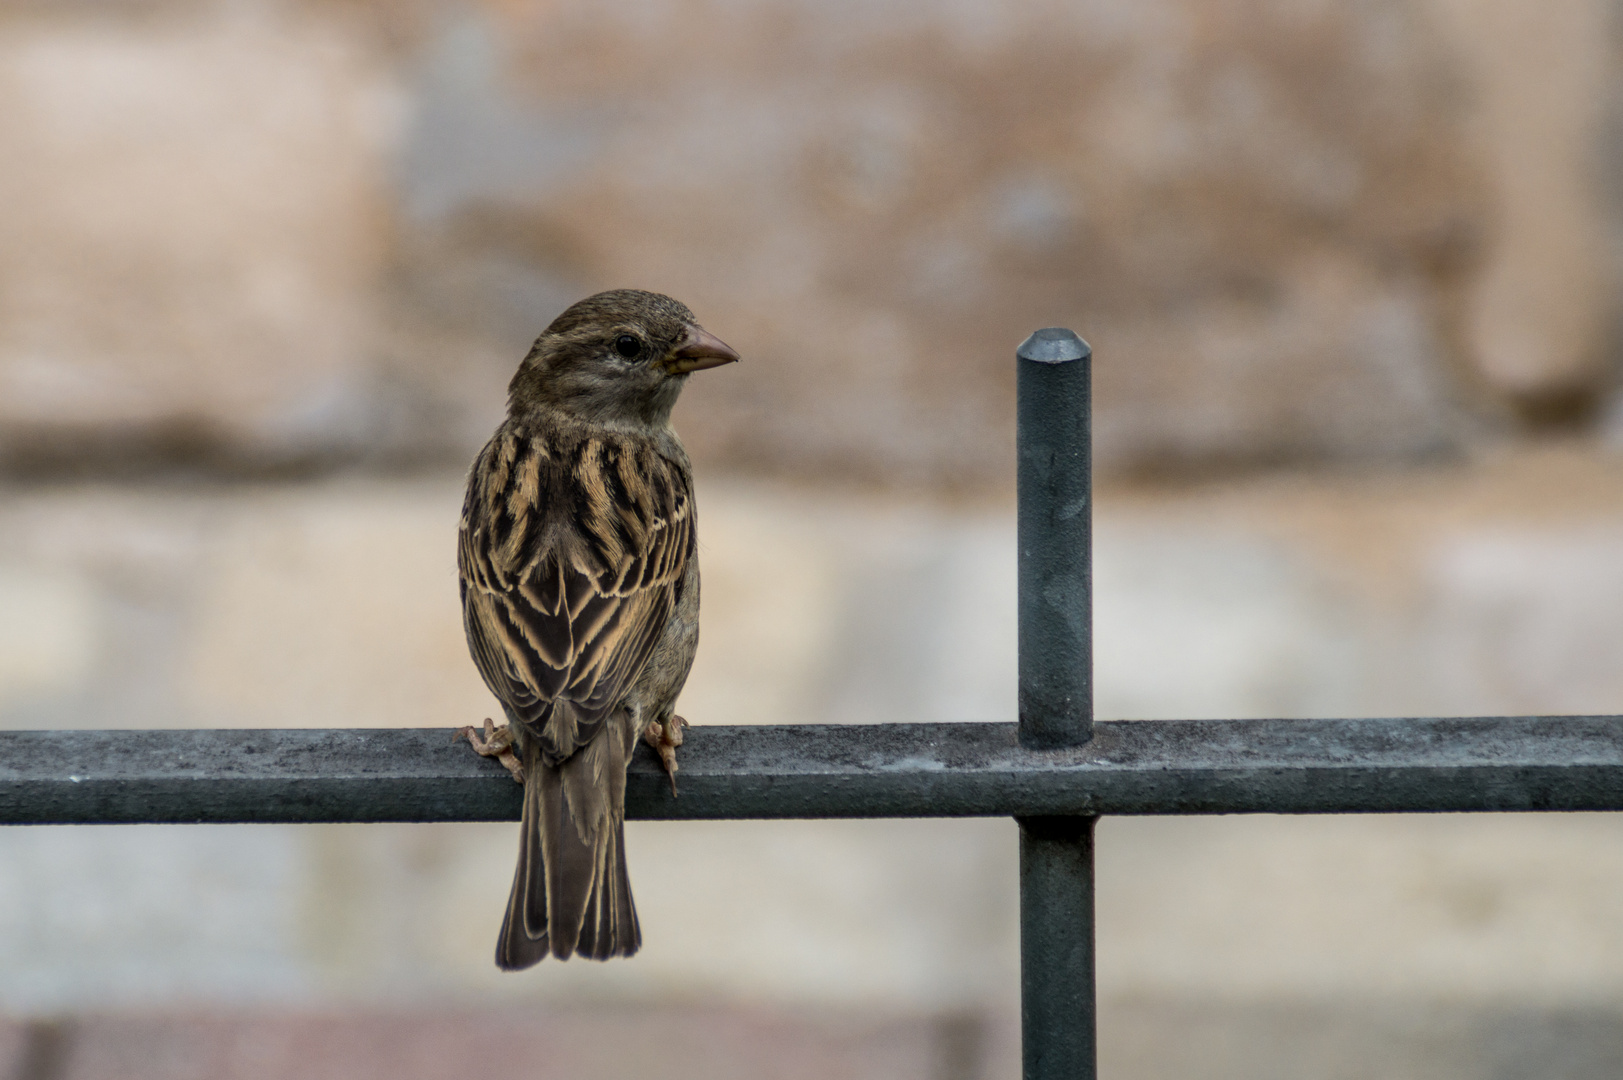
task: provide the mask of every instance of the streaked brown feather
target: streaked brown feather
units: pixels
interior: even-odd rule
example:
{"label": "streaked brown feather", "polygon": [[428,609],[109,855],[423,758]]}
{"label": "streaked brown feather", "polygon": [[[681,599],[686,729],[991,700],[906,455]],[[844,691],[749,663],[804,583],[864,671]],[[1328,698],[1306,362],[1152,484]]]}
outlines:
{"label": "streaked brown feather", "polygon": [[[692,546],[693,517],[684,469],[626,436],[603,432],[542,432],[510,420],[489,444],[476,464],[463,512],[459,550],[466,627],[475,661],[489,686],[540,744],[547,759],[558,763],[595,734],[645,664],[672,607]],[[579,707],[577,723],[551,725],[551,704],[561,695]],[[611,468],[631,499],[617,500],[603,474]],[[491,526],[505,510],[515,521],[504,539]]]}

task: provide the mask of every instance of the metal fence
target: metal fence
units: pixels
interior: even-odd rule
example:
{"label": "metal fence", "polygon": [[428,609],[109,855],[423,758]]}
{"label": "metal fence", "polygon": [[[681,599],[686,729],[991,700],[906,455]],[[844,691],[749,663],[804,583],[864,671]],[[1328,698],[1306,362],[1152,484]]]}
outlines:
{"label": "metal fence", "polygon": [[[682,794],[674,798],[657,760],[640,747],[627,779],[627,817],[642,819],[1015,816],[1020,826],[1023,1075],[1030,1080],[1076,1080],[1095,1076],[1093,829],[1099,815],[1580,810],[1623,810],[1623,716],[1097,722],[1091,716],[1091,607],[1090,348],[1069,330],[1035,332],[1018,350],[1019,724],[917,724],[694,727],[682,750]],[[450,742],[444,729],[327,730],[0,731],[0,824],[494,821],[518,819],[521,793],[502,767]]]}

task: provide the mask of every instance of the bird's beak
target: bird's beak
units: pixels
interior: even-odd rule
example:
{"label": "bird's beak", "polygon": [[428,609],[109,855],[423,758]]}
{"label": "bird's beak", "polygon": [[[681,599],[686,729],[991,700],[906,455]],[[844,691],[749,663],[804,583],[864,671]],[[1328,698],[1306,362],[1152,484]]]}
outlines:
{"label": "bird's beak", "polygon": [[708,332],[696,326],[689,326],[685,338],[663,363],[670,374],[684,374],[738,361],[740,357],[736,351]]}

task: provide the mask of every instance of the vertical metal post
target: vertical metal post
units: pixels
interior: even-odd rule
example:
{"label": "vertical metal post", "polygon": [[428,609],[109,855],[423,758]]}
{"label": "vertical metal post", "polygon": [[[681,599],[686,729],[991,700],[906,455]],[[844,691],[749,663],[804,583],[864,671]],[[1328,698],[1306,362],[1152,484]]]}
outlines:
{"label": "vertical metal post", "polygon": [[[1070,330],[1051,328],[1034,332],[1017,350],[1018,424],[1019,740],[1032,750],[1081,746],[1092,738],[1091,571],[1091,348]],[[1096,1077],[1093,858],[1094,817],[1019,818],[1020,838],[1023,1077],[1027,1080],[1092,1080]]]}
{"label": "vertical metal post", "polygon": [[1022,993],[1022,1055],[1024,1080],[1096,1080],[1093,852],[1094,816],[1017,818],[1020,829],[1021,952]]}
{"label": "vertical metal post", "polygon": [[1032,334],[1017,350],[1017,476],[1019,740],[1028,749],[1048,749],[1080,745],[1092,738],[1091,643],[1091,348],[1072,331],[1045,328]]}

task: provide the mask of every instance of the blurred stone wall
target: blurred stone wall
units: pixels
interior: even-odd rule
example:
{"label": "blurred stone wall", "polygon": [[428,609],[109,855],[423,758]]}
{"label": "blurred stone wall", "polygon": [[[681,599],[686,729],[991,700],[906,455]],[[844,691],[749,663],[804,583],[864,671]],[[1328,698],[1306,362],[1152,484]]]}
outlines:
{"label": "blurred stone wall", "polygon": [[[574,159],[537,183],[533,174],[417,195],[447,229],[501,226],[517,255],[559,277],[601,282],[642,279],[681,295],[760,365],[699,395],[687,414],[698,446],[741,463],[889,477],[986,481],[1006,472],[1012,434],[1009,347],[1034,326],[1061,322],[1084,328],[1099,348],[1100,458],[1114,466],[1166,458],[1417,454],[1447,441],[1448,331],[1441,297],[1482,217],[1463,134],[1449,91],[1447,52],[1412,3],[1031,5],[985,10],[783,3],[732,10],[561,4],[500,10],[457,27],[439,47],[487,54],[503,94]],[[445,81],[430,87],[467,111],[478,95]],[[412,138],[440,137],[426,124]]]}
{"label": "blurred stone wall", "polygon": [[234,473],[366,462],[385,468],[464,461],[499,414],[505,380],[531,338],[569,300],[602,287],[637,285],[676,293],[749,361],[688,396],[679,420],[703,462],[749,470],[956,487],[1004,483],[1011,470],[1011,347],[1036,325],[1074,325],[1098,348],[1099,460],[1106,469],[1176,469],[1314,459],[1414,459],[1518,423],[1585,423],[1604,409],[1614,372],[1615,207],[1606,187],[1618,80],[1609,6],[1596,0],[1476,5],[1454,0],[1115,0],[1011,6],[773,2],[767,4],[147,2],[117,7],[10,3],[0,17],[0,468],[27,474],[182,465]]}
{"label": "blurred stone wall", "polygon": [[[681,708],[697,723],[1001,719],[1014,705],[1012,474],[1012,348],[1035,325],[1071,324],[1097,346],[1098,540],[1098,712],[1110,717],[1623,711],[1623,460],[1598,438],[1552,447],[1528,435],[1623,433],[1615,370],[1619,87],[1613,7],[1598,0],[1085,0],[1067,4],[407,2],[364,0],[0,0],[0,727],[458,725],[492,711],[460,638],[451,543],[464,465],[500,416],[506,380],[531,339],[570,300],[599,288],[636,284],[678,294],[747,361],[696,380],[677,417],[699,463],[706,560],[705,643]],[[488,959],[514,851],[511,825],[0,830],[0,1011],[36,1017],[95,1009],[442,1007],[673,1002],[990,1020],[988,1068],[931,1075],[1012,1075],[1017,960],[1013,827],[993,822],[634,823],[628,838],[648,942],[637,962],[500,977]],[[1623,818],[1568,816],[1109,822],[1100,827],[1102,1051],[1121,1075],[1284,1075],[1322,1057],[1350,1076],[1478,1076],[1543,1046],[1611,1047],[1623,990]],[[1255,465],[1372,462],[1420,468],[1245,474]],[[1137,485],[1133,474],[1212,472],[1203,485]]]}
{"label": "blurred stone wall", "polygon": [[389,252],[389,166],[400,103],[392,75],[357,35],[263,4],[213,8],[22,11],[0,24],[0,372],[0,454],[17,470],[77,463],[126,469],[146,458],[205,465],[327,457],[364,446],[381,322],[380,269]]}
{"label": "blurred stone wall", "polygon": [[[716,1009],[855,1010],[870,1018],[972,1014],[994,1025],[983,1076],[1015,1076],[1018,899],[1016,830],[1008,820],[631,822],[626,836],[646,945],[633,963],[548,965],[516,977],[495,970],[490,953],[512,870],[514,824],[0,828],[0,1016],[167,1010],[302,1010],[552,1008],[571,1003],[645,1003],[650,1023],[675,1001]],[[1563,1045],[1568,1056],[1614,1045],[1623,985],[1623,814],[1108,819],[1099,826],[1099,990],[1111,1010],[1100,1043],[1136,1061],[1121,1077],[1188,1076],[1188,1061],[1210,1054],[1216,1076],[1298,1076],[1303,1053],[1346,1078],[1518,1076],[1519,1042]],[[1623,461],[1571,448],[1397,474],[1262,476],[1183,489],[1103,486],[1096,511],[1096,703],[1101,718],[1616,713],[1623,707]],[[0,727],[313,726],[455,726],[493,711],[460,637],[452,547],[460,481],[446,476],[235,485],[67,485],[0,488]],[[705,564],[704,640],[680,710],[697,724],[1006,720],[1015,708],[1015,533],[1007,500],[953,502],[700,478]],[[1616,1076],[1615,1056],[1604,1070],[1548,1073],[1585,1080]],[[1482,1039],[1509,1016],[1522,1037]]]}

